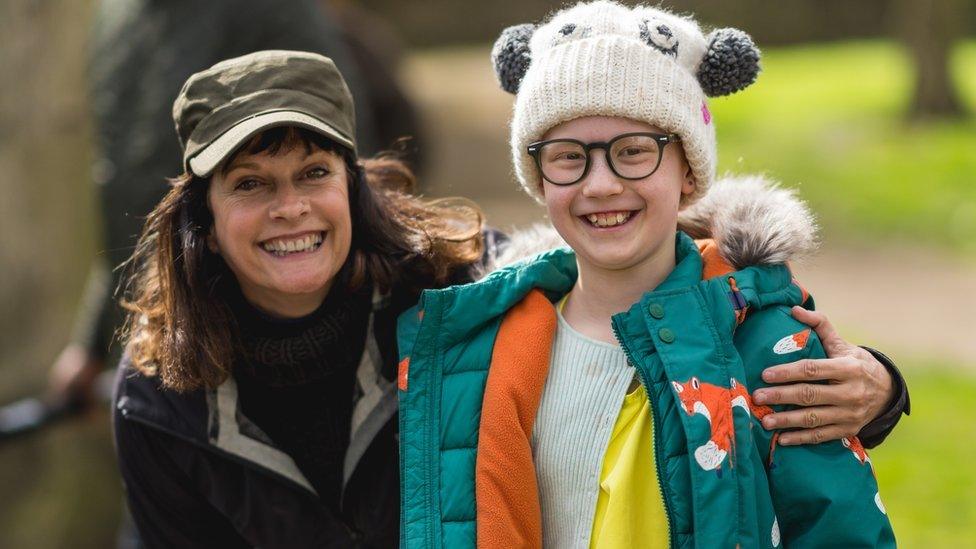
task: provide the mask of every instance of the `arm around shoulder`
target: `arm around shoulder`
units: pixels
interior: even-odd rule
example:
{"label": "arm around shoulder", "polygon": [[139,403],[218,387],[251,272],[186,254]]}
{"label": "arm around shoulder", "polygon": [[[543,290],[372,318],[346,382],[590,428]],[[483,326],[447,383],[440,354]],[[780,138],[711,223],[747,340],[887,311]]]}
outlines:
{"label": "arm around shoulder", "polygon": [[[893,531],[879,493],[877,481],[870,458],[856,436],[817,445],[786,446],[778,448],[768,473],[770,488],[785,547],[895,547]],[[808,358],[822,358],[826,356],[817,336],[812,333],[808,346]]]}

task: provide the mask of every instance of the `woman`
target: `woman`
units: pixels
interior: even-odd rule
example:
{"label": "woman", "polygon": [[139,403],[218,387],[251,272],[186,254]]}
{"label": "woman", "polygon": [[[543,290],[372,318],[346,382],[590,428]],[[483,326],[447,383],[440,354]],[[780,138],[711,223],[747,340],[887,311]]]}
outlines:
{"label": "woman", "polygon": [[394,322],[398,313],[415,302],[419,289],[461,280],[482,255],[481,219],[476,209],[426,204],[404,194],[380,188],[409,188],[413,182],[409,170],[392,158],[357,163],[352,100],[339,72],[327,57],[295,52],[264,52],[226,61],[189,78],[173,109],[187,170],[150,216],[131,265],[134,270],[127,294],[127,356],[119,382],[115,426],[119,460],[133,515],[145,542],[152,547],[304,547],[395,546],[398,532]]}
{"label": "woman", "polygon": [[[856,436],[813,446],[780,445],[780,435],[756,425],[775,411],[750,399],[749,389],[764,386],[762,372],[770,366],[826,356],[818,336],[791,315],[791,307],[814,305],[783,263],[808,252],[816,238],[812,216],[793,195],[758,178],[715,181],[716,139],[705,98],[732,93],[751,85],[758,71],[758,51],[743,32],[725,28],[705,37],[694,20],[651,8],[600,1],[564,8],[539,27],[523,26],[503,34],[493,53],[502,82],[516,94],[510,141],[517,175],[526,193],[544,203],[553,226],[570,247],[551,250],[465,286],[425,291],[416,309],[403,314],[399,326],[403,547],[838,547],[894,547],[894,538],[867,455]],[[696,243],[685,230],[710,238]]]}
{"label": "woman", "polygon": [[470,280],[481,255],[493,256],[494,233],[481,233],[477,211],[426,204],[383,188],[410,188],[412,175],[389,158],[357,163],[351,99],[334,65],[323,57],[293,52],[265,52],[227,61],[192,77],[181,92],[174,110],[187,170],[150,217],[131,266],[134,272],[128,286],[127,357],[120,369],[115,424],[120,466],[136,523],[149,546],[396,546],[398,523],[395,320],[399,312],[414,304],[420,289]]}

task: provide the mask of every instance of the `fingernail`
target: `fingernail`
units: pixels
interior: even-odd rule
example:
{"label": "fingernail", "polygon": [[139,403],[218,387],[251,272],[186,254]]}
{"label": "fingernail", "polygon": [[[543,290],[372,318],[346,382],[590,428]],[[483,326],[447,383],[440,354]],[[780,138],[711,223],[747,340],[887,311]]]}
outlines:
{"label": "fingernail", "polygon": [[762,420],[763,427],[767,429],[772,429],[775,427],[776,423],[775,419],[771,417],[767,417]]}
{"label": "fingernail", "polygon": [[767,393],[760,390],[757,390],[754,394],[753,398],[754,398],[755,403],[760,404],[764,404],[767,400]]}
{"label": "fingernail", "polygon": [[772,382],[775,381],[776,376],[776,372],[774,371],[768,370],[764,370],[762,373],[762,377],[764,381],[768,382]]}

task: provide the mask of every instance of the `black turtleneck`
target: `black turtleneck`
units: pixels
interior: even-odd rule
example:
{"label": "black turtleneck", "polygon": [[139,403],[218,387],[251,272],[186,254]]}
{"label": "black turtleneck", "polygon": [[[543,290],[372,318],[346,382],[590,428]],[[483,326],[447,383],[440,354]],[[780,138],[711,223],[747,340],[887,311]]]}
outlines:
{"label": "black turtleneck", "polygon": [[233,374],[239,386],[241,411],[279,447],[291,457],[318,493],[323,503],[338,513],[341,496],[343,459],[348,446],[356,370],[364,349],[371,306],[371,289],[365,287],[356,292],[335,288],[316,311],[299,319],[282,319],[269,316],[246,302],[236,287],[228,300],[238,325],[242,349],[234,365]]}

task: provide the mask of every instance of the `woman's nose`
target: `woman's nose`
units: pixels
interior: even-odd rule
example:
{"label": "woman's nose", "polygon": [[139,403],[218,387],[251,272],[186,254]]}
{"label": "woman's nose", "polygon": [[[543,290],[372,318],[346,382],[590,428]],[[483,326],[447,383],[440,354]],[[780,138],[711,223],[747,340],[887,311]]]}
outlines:
{"label": "woman's nose", "polygon": [[286,184],[277,186],[275,197],[270,213],[273,218],[282,219],[295,219],[307,214],[310,209],[309,199],[296,189],[294,185]]}
{"label": "woman's nose", "polygon": [[583,195],[589,197],[597,197],[612,196],[621,193],[624,189],[622,181],[612,170],[608,164],[603,150],[595,150],[591,152],[591,163],[589,171],[581,182]]}

